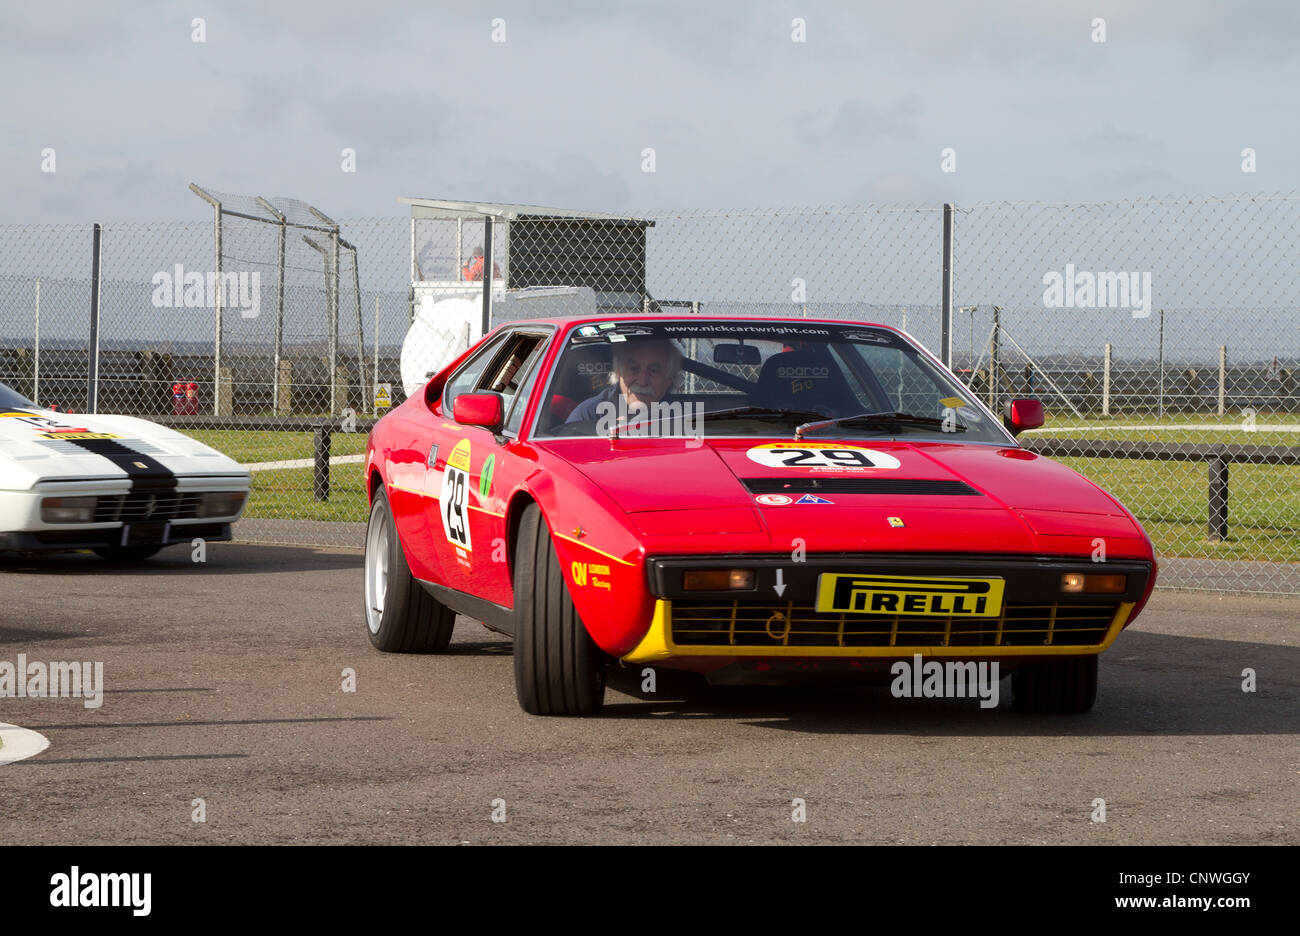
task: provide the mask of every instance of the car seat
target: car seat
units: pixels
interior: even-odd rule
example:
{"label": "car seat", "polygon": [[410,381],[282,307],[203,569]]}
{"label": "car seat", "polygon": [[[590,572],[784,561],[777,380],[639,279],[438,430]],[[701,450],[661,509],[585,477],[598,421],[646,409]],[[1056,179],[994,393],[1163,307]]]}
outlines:
{"label": "car seat", "polygon": [[855,397],[841,371],[825,350],[796,350],[774,354],[763,363],[753,395],[755,405],[777,408],[803,410],[823,413],[829,417],[844,415],[841,411],[852,407]]}
{"label": "car seat", "polygon": [[549,426],[553,427],[563,423],[578,405],[596,394],[609,385],[609,371],[611,358],[610,347],[606,342],[592,345],[573,347],[564,356],[564,372],[558,373],[552,385],[549,406]]}

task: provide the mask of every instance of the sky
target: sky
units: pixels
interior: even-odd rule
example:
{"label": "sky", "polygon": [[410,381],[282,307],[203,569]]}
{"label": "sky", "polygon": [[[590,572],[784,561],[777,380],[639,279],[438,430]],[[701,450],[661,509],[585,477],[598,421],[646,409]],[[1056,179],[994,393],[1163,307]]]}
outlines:
{"label": "sky", "polygon": [[[187,189],[191,182],[223,191],[300,198],[337,218],[402,217],[398,195],[513,202],[616,212],[709,208],[1110,201],[1143,197],[1291,192],[1300,187],[1300,3],[1123,0],[843,2],[488,2],[484,3],[190,2],[66,3],[8,3],[0,13],[0,81],[7,90],[0,122],[0,224],[204,220],[211,210]],[[1241,171],[1245,148],[1254,149],[1255,172]],[[354,151],[355,171],[345,171],[345,150]]]}

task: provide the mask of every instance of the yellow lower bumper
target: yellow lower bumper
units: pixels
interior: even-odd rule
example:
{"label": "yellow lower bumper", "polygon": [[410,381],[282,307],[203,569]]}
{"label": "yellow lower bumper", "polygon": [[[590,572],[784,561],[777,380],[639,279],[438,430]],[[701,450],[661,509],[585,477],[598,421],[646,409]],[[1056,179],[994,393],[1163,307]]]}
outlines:
{"label": "yellow lower bumper", "polygon": [[677,645],[672,640],[672,601],[660,598],[656,603],[651,626],[638,645],[621,659],[625,662],[636,663],[660,661],[676,657],[772,658],[777,657],[812,658],[869,658],[910,656],[918,653],[924,656],[953,657],[967,659],[1057,655],[1078,656],[1100,653],[1110,646],[1123,628],[1136,604],[1131,601],[1119,605],[1102,642],[1096,645],[960,646],[901,644],[884,646],[793,646],[774,642],[773,646],[739,645]]}

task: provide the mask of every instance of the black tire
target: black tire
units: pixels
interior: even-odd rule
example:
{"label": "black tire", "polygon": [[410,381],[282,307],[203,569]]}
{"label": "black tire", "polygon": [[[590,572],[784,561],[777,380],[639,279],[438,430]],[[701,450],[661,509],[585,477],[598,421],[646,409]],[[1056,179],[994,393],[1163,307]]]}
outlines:
{"label": "black tire", "polygon": [[1027,713],[1069,714],[1085,713],[1091,709],[1096,699],[1098,676],[1098,655],[1091,655],[1049,662],[1023,665],[1012,674],[1013,704],[1015,710]]}
{"label": "black tire", "polygon": [[162,549],[163,545],[140,545],[136,546],[115,546],[95,547],[91,550],[97,555],[106,560],[116,562],[127,562],[140,561],[150,558]]}
{"label": "black tire", "polygon": [[[429,594],[412,575],[406,561],[385,494],[381,488],[374,494],[366,538],[365,583],[363,594],[363,615],[371,644],[381,651],[399,653],[435,653],[445,650],[451,639],[456,615]],[[371,575],[383,568],[385,584],[378,597],[378,607],[373,607],[374,583]]]}
{"label": "black tire", "polygon": [[517,696],[520,706],[531,715],[598,716],[603,706],[607,657],[593,641],[577,613],[563,576],[547,525],[536,505],[529,505],[522,514],[518,530],[514,582],[514,666]]}

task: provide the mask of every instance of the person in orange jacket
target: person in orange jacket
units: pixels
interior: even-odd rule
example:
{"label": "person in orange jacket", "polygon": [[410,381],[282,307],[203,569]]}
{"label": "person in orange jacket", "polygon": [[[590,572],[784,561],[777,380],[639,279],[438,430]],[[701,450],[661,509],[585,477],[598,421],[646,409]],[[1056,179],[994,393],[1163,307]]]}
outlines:
{"label": "person in orange jacket", "polygon": [[[483,277],[484,252],[482,247],[475,247],[472,252],[471,260],[462,268],[462,278],[467,281],[481,281]],[[493,279],[503,278],[499,267],[494,261],[493,268]]]}

